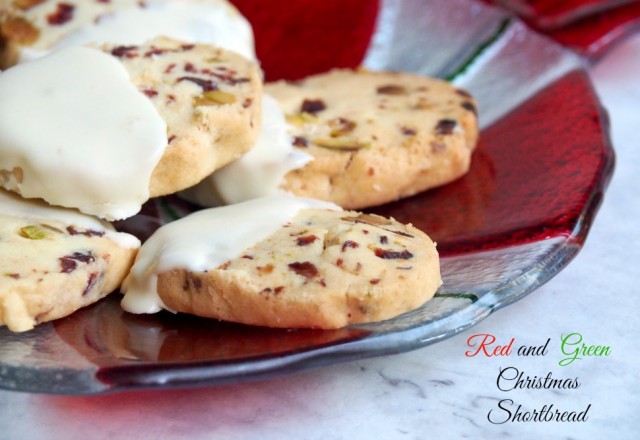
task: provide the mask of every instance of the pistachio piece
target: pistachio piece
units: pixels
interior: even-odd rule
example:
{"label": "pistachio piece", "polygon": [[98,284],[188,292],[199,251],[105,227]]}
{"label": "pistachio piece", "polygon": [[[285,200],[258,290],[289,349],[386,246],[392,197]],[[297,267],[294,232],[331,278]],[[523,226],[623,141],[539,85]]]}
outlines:
{"label": "pistachio piece", "polygon": [[328,124],[332,129],[329,134],[333,137],[336,137],[345,135],[353,131],[357,124],[353,121],[346,118],[338,117],[340,118],[335,118],[329,121]]}
{"label": "pistachio piece", "polygon": [[210,63],[218,63],[228,61],[224,59],[222,50],[216,50],[216,51],[212,53],[209,57],[205,59],[205,62]]}
{"label": "pistachio piece", "polygon": [[224,92],[220,90],[211,90],[203,93],[202,95],[195,97],[193,103],[194,107],[200,106],[221,105],[227,104],[231,104],[236,102],[236,96],[230,93]]}
{"label": "pistachio piece", "polygon": [[317,117],[310,113],[305,112],[301,112],[301,113],[286,115],[286,121],[290,124],[299,127],[307,123],[315,123],[319,120]]}
{"label": "pistachio piece", "polygon": [[370,147],[370,142],[342,136],[340,137],[318,137],[313,139],[313,143],[321,147],[326,148],[339,150],[346,151],[355,151],[361,149]]}
{"label": "pistachio piece", "polygon": [[26,45],[33,44],[39,37],[39,31],[28,21],[19,17],[15,17],[7,20],[0,24],[0,34],[7,39],[13,40],[19,44]]}
{"label": "pistachio piece", "polygon": [[46,238],[48,234],[46,230],[39,226],[35,225],[30,225],[32,226],[27,226],[20,229],[19,235],[25,238],[33,240],[38,240]]}

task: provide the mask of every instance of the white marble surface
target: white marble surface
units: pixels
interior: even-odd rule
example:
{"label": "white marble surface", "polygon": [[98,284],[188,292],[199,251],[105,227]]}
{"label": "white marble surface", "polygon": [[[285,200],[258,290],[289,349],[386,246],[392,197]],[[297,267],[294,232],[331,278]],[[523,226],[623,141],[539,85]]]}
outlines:
{"label": "white marble surface", "polygon": [[[637,172],[640,161],[640,53],[640,34],[620,45],[592,70],[594,82],[611,114],[613,138],[618,159],[616,172],[585,248],[565,270],[527,298],[496,313],[473,329],[436,345],[409,353],[322,368],[289,377],[255,383],[203,389],[126,393],[93,397],[61,397],[0,391],[0,439],[105,439],[109,438],[162,439],[347,439],[501,438],[590,439],[603,438],[636,439],[640,428],[640,374],[637,367],[640,358],[636,343],[640,328],[636,315],[640,305],[637,269],[640,258],[640,204]],[[497,419],[504,416],[496,407],[501,399],[510,399],[529,410],[551,404],[560,409],[581,411],[591,404],[586,423],[530,422],[489,423],[487,413],[493,409]],[[516,344],[539,345],[552,338],[546,357],[466,358],[466,338],[475,333],[492,333],[504,344],[516,337]],[[500,367],[515,367],[529,375],[577,378],[582,386],[571,390],[528,389],[505,392],[498,390],[496,381]],[[559,335],[579,331],[589,344],[611,346],[611,356],[586,358],[560,368]]]}

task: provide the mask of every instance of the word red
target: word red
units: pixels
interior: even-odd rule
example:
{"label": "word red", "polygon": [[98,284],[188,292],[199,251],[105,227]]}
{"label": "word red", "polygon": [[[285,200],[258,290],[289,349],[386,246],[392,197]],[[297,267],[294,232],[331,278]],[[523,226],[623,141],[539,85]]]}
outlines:
{"label": "word red", "polygon": [[510,342],[506,345],[497,345],[494,347],[491,346],[496,342],[496,337],[491,334],[474,334],[468,338],[467,345],[473,350],[466,351],[465,354],[468,357],[473,357],[482,352],[486,357],[501,356],[510,356],[515,339],[516,338],[511,338]]}

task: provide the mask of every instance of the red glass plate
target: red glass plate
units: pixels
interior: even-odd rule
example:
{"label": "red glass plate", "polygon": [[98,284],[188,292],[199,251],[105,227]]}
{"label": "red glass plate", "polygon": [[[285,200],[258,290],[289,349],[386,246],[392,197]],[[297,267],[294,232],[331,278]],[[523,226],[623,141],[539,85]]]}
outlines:
{"label": "red glass plate", "polygon": [[614,45],[633,32],[640,29],[640,2],[635,2],[624,6],[586,18],[567,26],[549,31],[548,35],[557,41],[590,59],[593,63]]}
{"label": "red glass plate", "polygon": [[501,5],[515,13],[525,20],[534,28],[589,59],[594,62],[615,44],[640,27],[640,0],[577,0],[565,1],[541,0],[493,0],[493,3]]}
{"label": "red glass plate", "polygon": [[602,14],[620,6],[636,3],[639,0],[564,0],[560,1],[556,0],[493,0],[493,2],[513,11],[540,29],[554,29],[571,24],[588,17],[598,14]]}
{"label": "red glass plate", "polygon": [[[0,328],[0,387],[24,391],[73,394],[102,393],[129,389],[200,386],[259,379],[348,360],[416,349],[454,335],[490,315],[494,311],[525,296],[559,272],[581,249],[613,169],[613,152],[609,141],[607,119],[587,76],[582,58],[537,34],[502,11],[470,0],[424,1],[382,3],[371,42],[367,41],[364,64],[374,69],[406,70],[448,78],[478,98],[482,132],[469,174],[454,184],[371,210],[412,223],[428,232],[439,243],[444,284],[433,299],[418,309],[391,320],[332,331],[263,329],[165,313],[149,316],[131,316],[121,311],[116,294],[67,318],[41,325],[32,331],[16,335]],[[144,237],[160,224],[185,215],[195,207],[169,196],[148,203],[141,214],[118,226]],[[301,51],[302,40],[284,38],[281,49],[309,59],[290,59],[275,76],[294,76],[325,66],[314,62],[314,54]],[[324,47],[345,63],[354,63],[356,55],[338,35],[316,35]],[[369,14],[357,14],[344,23],[367,23]],[[282,55],[262,53],[264,67]],[[377,7],[377,2],[362,2],[363,7]]]}

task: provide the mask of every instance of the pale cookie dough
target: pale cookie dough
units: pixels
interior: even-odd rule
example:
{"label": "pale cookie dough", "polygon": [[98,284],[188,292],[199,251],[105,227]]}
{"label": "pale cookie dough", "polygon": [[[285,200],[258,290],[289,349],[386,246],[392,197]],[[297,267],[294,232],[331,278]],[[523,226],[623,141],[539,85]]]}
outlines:
{"label": "pale cookie dough", "polygon": [[151,197],[173,193],[196,184],[214,171],[235,160],[252,147],[260,130],[262,87],[261,75],[257,64],[235,53],[203,44],[187,44],[161,37],[140,46],[103,46],[104,50],[119,58],[130,74],[132,82],[150,99],[167,124],[168,147],[151,176],[150,189]]}
{"label": "pale cookie dough", "polygon": [[37,324],[67,316],[80,308],[95,302],[118,288],[131,267],[140,243],[134,236],[118,233],[108,224],[70,210],[50,207],[43,203],[25,200],[0,190],[0,326],[5,325],[12,331],[20,332],[32,329]]}
{"label": "pale cookie dough", "polygon": [[239,53],[248,58],[255,59],[253,35],[251,26],[235,7],[225,0],[147,0],[143,2],[136,0],[111,0],[107,1],[93,0],[0,0],[0,68],[6,68],[14,64],[41,56],[49,51],[76,45],[110,43],[126,45],[139,45],[157,36],[161,35],[187,42],[214,44]]}
{"label": "pale cookie dough", "polygon": [[[206,224],[231,212],[240,219],[240,205],[253,212],[254,222],[266,217],[270,205],[275,213],[289,209],[282,202],[284,196],[258,199],[238,205],[201,211],[192,220],[179,220],[160,229],[143,247],[130,276],[122,287],[126,294],[123,303],[125,310],[144,313],[150,298],[161,306],[147,310],[153,312],[162,309],[253,325],[288,328],[340,328],[350,324],[377,321],[391,318],[420,306],[432,297],[441,283],[438,256],[435,245],[424,233],[411,226],[377,216],[348,211],[305,206],[291,211],[291,220],[267,226],[268,234],[243,243],[230,259],[223,258],[224,250],[246,234],[236,234],[233,227],[223,229],[214,224],[210,229],[198,229],[198,223]],[[150,288],[150,295],[133,295],[137,288],[140,292]],[[209,255],[218,255],[214,263],[205,263]]]}
{"label": "pale cookie dough", "polygon": [[315,158],[307,165],[286,175],[281,188],[296,195],[330,201],[348,209],[358,209],[390,202],[455,180],[467,172],[478,135],[476,103],[468,93],[440,80],[407,73],[335,70],[294,82],[282,81],[265,85],[265,91],[277,99],[289,122],[293,127],[294,145]]}

